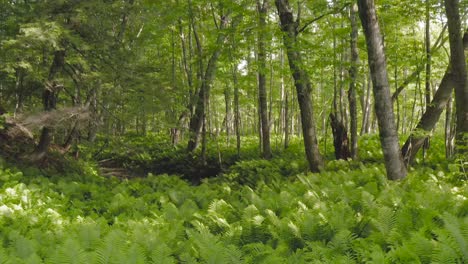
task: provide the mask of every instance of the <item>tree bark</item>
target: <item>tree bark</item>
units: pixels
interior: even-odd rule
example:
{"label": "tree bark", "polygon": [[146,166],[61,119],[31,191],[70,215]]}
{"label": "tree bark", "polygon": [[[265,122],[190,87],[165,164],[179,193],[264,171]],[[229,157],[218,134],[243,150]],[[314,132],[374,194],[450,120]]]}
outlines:
{"label": "tree bark", "polygon": [[17,114],[22,112],[24,103],[24,82],[25,70],[20,67],[16,68],[15,67],[16,79],[15,87],[16,103],[14,113],[14,117]]}
{"label": "tree bark", "polygon": [[336,159],[341,159],[346,160],[351,157],[351,154],[349,148],[349,141],[346,128],[337,118],[333,113],[330,113],[330,122],[332,129],[333,137],[334,141],[335,155]]}
{"label": "tree bark", "polygon": [[366,134],[368,134],[370,130],[370,126],[371,120],[370,122],[371,110],[371,87],[372,85],[369,74],[366,74],[366,78],[367,82],[366,83],[365,98],[363,110],[363,120],[361,130],[361,135]]}
{"label": "tree bark", "polygon": [[283,39],[287,52],[289,64],[294,80],[300,109],[301,119],[305,150],[310,170],[314,172],[319,172],[323,165],[322,155],[320,154],[317,141],[313,107],[311,95],[311,84],[307,72],[304,70],[302,58],[297,46],[298,21],[295,21],[288,0],[274,0],[279,14],[281,25],[281,30],[285,33]]}
{"label": "tree bark", "polygon": [[351,66],[349,70],[350,78],[349,90],[348,97],[349,101],[350,117],[351,148],[351,159],[357,159],[358,150],[357,119],[357,107],[356,90],[356,86],[358,70],[358,66],[359,60],[357,42],[358,32],[358,28],[356,16],[357,10],[357,5],[353,4],[350,8],[350,12],[351,28],[352,28],[350,45],[351,47]]}
{"label": "tree bark", "polygon": [[266,80],[266,50],[265,43],[266,39],[265,35],[266,31],[266,20],[268,8],[267,0],[257,0],[258,24],[259,22],[258,35],[258,52],[257,56],[258,62],[258,85],[259,107],[261,128],[262,148],[262,155],[264,159],[270,159],[272,155],[271,151],[270,140],[270,130],[267,103]]}
{"label": "tree bark", "polygon": [[200,136],[203,124],[203,119],[205,115],[207,104],[206,100],[209,100],[209,96],[210,92],[211,84],[214,78],[217,62],[222,50],[222,45],[226,37],[224,30],[227,23],[227,18],[223,16],[220,26],[220,32],[217,37],[215,49],[212,54],[210,58],[206,67],[205,73],[201,81],[201,85],[199,90],[198,97],[194,114],[190,119],[189,132],[189,140],[187,148],[188,151],[191,152],[199,146]]}
{"label": "tree bark", "polygon": [[380,139],[384,156],[386,169],[388,178],[392,180],[397,180],[406,177],[407,171],[400,151],[399,150],[398,135],[396,129],[394,114],[388,79],[386,60],[383,46],[383,42],[377,18],[374,2],[373,0],[358,0],[359,14],[361,20],[365,35],[368,53],[368,58],[373,84],[373,90],[375,101],[375,110],[378,122]]}
{"label": "tree bark", "polygon": [[230,145],[231,129],[232,120],[231,101],[231,93],[230,88],[227,84],[224,90],[225,106],[225,122],[226,138],[226,142],[228,146]]}
{"label": "tree bark", "polygon": [[[50,68],[48,77],[47,81],[44,85],[43,96],[43,106],[45,111],[51,111],[56,109],[57,100],[60,87],[55,81],[55,77],[58,72],[62,70],[65,62],[65,50],[56,50],[54,54],[53,62]],[[52,128],[45,123],[41,133],[40,140],[36,148],[32,154],[30,158],[33,161],[38,161],[45,157],[46,154],[52,141]]]}
{"label": "tree bark", "polygon": [[461,32],[461,21],[459,11],[459,0],[445,0],[445,7],[447,18],[450,48],[450,64],[452,68],[454,82],[456,113],[456,154],[460,154],[462,156],[468,154],[468,80],[465,55],[464,53],[463,40]]}
{"label": "tree bark", "polygon": [[89,142],[94,142],[96,138],[97,131],[98,115],[98,110],[97,106],[98,98],[97,99],[98,88],[94,88],[91,93],[90,103],[91,119],[90,117],[89,128],[87,138]]}
{"label": "tree bark", "polygon": [[446,108],[445,132],[445,148],[446,158],[449,159],[453,157],[454,148],[454,144],[453,139],[454,139],[453,134],[452,118],[453,112],[452,113],[453,107],[452,96],[450,96],[447,103]]}

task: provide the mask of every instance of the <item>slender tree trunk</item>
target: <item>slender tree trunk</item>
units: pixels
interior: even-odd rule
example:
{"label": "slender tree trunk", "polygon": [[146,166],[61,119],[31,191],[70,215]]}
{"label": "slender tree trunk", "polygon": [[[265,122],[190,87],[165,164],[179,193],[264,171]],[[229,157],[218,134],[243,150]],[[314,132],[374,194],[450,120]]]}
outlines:
{"label": "slender tree trunk", "polygon": [[461,21],[459,11],[459,0],[445,0],[445,8],[447,17],[448,25],[450,49],[450,64],[452,68],[454,83],[456,110],[456,153],[466,157],[468,153],[468,79],[463,40],[461,32]]}
{"label": "slender tree trunk", "polygon": [[[426,65],[425,88],[425,110],[427,110],[431,102],[431,63],[432,63],[431,49],[430,26],[430,1],[426,0],[426,6],[425,37],[426,60]],[[423,147],[423,156],[425,160],[427,150],[430,145],[429,137],[427,137],[424,142]]]}
{"label": "slender tree trunk", "polygon": [[122,15],[120,29],[116,38],[116,40],[117,44],[121,44],[123,41],[128,22],[128,19],[130,11],[131,6],[134,4],[134,0],[129,0],[127,1],[129,2],[124,4],[129,6],[123,8],[123,13]]}
{"label": "slender tree trunk", "polygon": [[90,120],[88,126],[88,131],[87,140],[90,142],[94,142],[96,138],[97,131],[98,125],[97,127],[99,117],[97,103],[98,105],[98,90],[100,86],[101,85],[97,84],[97,87],[93,88],[91,92],[89,100],[90,112],[91,113]]}
{"label": "slender tree trunk", "polygon": [[239,95],[239,89],[237,75],[237,65],[233,65],[232,68],[233,81],[234,91],[234,128],[236,136],[236,141],[237,155],[239,159],[240,157],[241,140],[240,133],[240,116]]}
{"label": "slender tree trunk", "polygon": [[230,88],[227,84],[224,90],[225,106],[225,122],[226,138],[226,142],[228,146],[230,145],[231,129],[232,118],[231,107],[231,93]]}
{"label": "slender tree trunk", "polygon": [[316,134],[316,127],[314,117],[314,112],[311,95],[311,85],[308,74],[304,69],[301,55],[297,47],[298,21],[295,21],[288,0],[274,0],[279,14],[281,25],[281,30],[285,33],[283,39],[287,52],[289,64],[295,83],[300,111],[305,150],[310,170],[314,172],[319,172],[323,165],[322,157],[319,151]]}
{"label": "slender tree trunk", "polygon": [[407,173],[399,147],[398,138],[395,122],[389,84],[388,79],[386,62],[382,39],[373,0],[358,0],[359,13],[366,39],[368,54],[368,58],[373,84],[373,88],[375,100],[375,111],[378,120],[380,139],[384,155],[387,177],[392,180],[396,180],[404,178]]}
{"label": "slender tree trunk", "polygon": [[357,9],[357,5],[353,4],[350,8],[350,16],[352,32],[351,33],[351,66],[349,71],[350,77],[350,82],[348,98],[349,99],[350,117],[351,146],[351,159],[357,159],[358,150],[357,113],[356,85],[357,79],[359,58],[358,53],[357,41],[358,33],[358,26],[356,17]]}
{"label": "slender tree trunk", "polygon": [[272,155],[271,151],[270,140],[270,130],[268,112],[267,103],[266,80],[266,49],[265,44],[266,36],[265,38],[266,28],[266,20],[268,8],[267,0],[257,0],[257,6],[259,26],[258,33],[258,88],[260,120],[261,126],[262,150],[262,155],[264,159],[270,159]]}
{"label": "slender tree trunk", "polygon": [[290,132],[290,119],[291,121],[289,110],[289,94],[286,90],[285,98],[284,119],[284,147],[286,150],[289,146]]}
{"label": "slender tree trunk", "polygon": [[[404,80],[398,87],[392,95],[392,100],[395,101],[396,99],[403,90],[411,83],[417,79],[419,75],[425,68],[426,62],[419,64],[417,67],[409,76],[407,75]],[[431,50],[431,54],[439,50],[445,43],[446,39],[444,38],[444,34],[446,27],[444,27],[441,32],[437,40],[434,44],[430,49]]]}
{"label": "slender tree trunk", "polygon": [[337,40],[335,32],[335,25],[333,25],[333,56],[334,60],[333,67],[333,82],[334,86],[333,95],[333,109],[329,116],[330,121],[330,125],[332,129],[333,139],[335,151],[335,157],[338,159],[347,159],[351,157],[349,147],[349,141],[346,124],[346,112],[343,97],[344,99],[344,69],[343,65],[344,55],[344,50],[340,52],[339,57],[339,65],[337,66],[336,58],[337,56]]}
{"label": "slender tree trunk", "polygon": [[284,66],[284,58],[283,49],[281,49],[280,52],[280,86],[281,100],[280,121],[280,127],[282,139],[283,140],[285,135],[286,119],[286,92],[285,88],[283,72]]}
{"label": "slender tree trunk", "polygon": [[202,129],[203,123],[203,117],[205,116],[206,108],[206,104],[205,100],[209,99],[209,96],[211,84],[214,78],[214,76],[218,59],[221,53],[222,45],[226,37],[224,30],[227,23],[227,18],[223,16],[220,26],[220,32],[217,37],[215,49],[209,60],[203,77],[201,81],[201,85],[199,91],[198,98],[194,114],[190,120],[189,132],[190,132],[188,145],[187,149],[190,153],[197,148],[200,142],[200,134]]}
{"label": "slender tree trunk", "polygon": [[363,110],[363,119],[361,131],[361,135],[366,134],[370,132],[370,128],[371,104],[371,91],[372,83],[369,74],[366,74],[367,84],[366,88],[365,97],[365,106]]}
{"label": "slender tree trunk", "polygon": [[453,107],[453,103],[452,96],[449,96],[449,98],[446,106],[446,110],[445,131],[445,148],[446,158],[450,160],[453,156],[454,152],[453,132],[452,127],[453,129],[452,123]]}
{"label": "slender tree trunk", "polygon": [[16,97],[16,101],[14,113],[14,117],[17,114],[22,112],[24,103],[24,76],[25,76],[24,71],[22,68],[19,67],[15,69],[16,74],[15,93]]}

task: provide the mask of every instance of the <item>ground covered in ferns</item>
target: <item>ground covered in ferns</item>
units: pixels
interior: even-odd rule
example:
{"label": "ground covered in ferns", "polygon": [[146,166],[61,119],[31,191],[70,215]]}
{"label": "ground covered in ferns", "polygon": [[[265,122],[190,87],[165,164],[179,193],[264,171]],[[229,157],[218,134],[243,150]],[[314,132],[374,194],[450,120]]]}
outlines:
{"label": "ground covered in ferns", "polygon": [[[443,155],[443,144],[440,139],[433,141],[428,157],[419,160],[406,179],[400,182],[391,182],[386,180],[377,138],[364,136],[361,140],[360,162],[330,161],[325,171],[318,174],[307,173],[300,142],[294,142],[287,151],[280,151],[279,143],[272,162],[258,159],[255,139],[245,139],[246,144],[239,160],[235,148],[219,144],[212,144],[207,164],[199,164],[196,157],[190,156],[153,135],[142,138],[102,140],[94,146],[81,146],[82,159],[78,161],[68,160],[66,169],[39,169],[2,160],[0,164],[0,263],[299,263],[468,263],[468,185],[459,160],[446,161]],[[115,177],[110,170],[102,168],[121,166]],[[190,173],[200,173],[193,177],[203,179],[195,185]],[[218,176],[206,178],[212,171]]]}

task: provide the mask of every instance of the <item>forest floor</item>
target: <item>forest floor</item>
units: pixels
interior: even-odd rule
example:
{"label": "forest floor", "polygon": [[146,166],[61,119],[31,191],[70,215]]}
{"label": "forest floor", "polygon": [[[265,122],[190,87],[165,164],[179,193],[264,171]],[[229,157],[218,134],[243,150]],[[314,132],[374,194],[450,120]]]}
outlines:
{"label": "forest floor", "polygon": [[[156,135],[142,137],[130,136],[108,140],[99,139],[95,145],[80,145],[81,159],[66,158],[60,168],[39,169],[31,166],[19,165],[0,159],[0,263],[414,263],[468,263],[468,184],[457,160],[447,162],[443,153],[443,141],[437,138],[433,140],[428,156],[423,160],[420,156],[405,180],[397,182],[387,181],[377,136],[365,136],[360,139],[360,161],[333,161],[329,149],[326,170],[320,173],[308,173],[301,142],[295,139],[287,150],[282,150],[279,144],[274,148],[274,158],[268,162],[259,158],[255,138],[244,138],[240,160],[233,145],[227,147],[223,138],[209,146],[207,163],[200,163],[198,158],[168,144],[164,137]],[[193,178],[201,179],[196,186],[192,184]]]}

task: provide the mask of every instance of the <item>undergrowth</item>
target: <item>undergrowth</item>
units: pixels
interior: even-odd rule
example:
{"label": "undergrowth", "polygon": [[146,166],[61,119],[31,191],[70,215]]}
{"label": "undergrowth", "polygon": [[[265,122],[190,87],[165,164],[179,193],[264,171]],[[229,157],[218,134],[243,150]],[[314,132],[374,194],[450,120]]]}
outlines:
{"label": "undergrowth", "polygon": [[[0,263],[269,263],[468,263],[468,187],[457,165],[445,160],[440,154],[429,154],[424,161],[420,159],[405,181],[395,182],[386,181],[383,164],[372,163],[372,159],[378,160],[377,139],[362,138],[360,154],[363,161],[330,161],[325,171],[319,174],[305,173],[306,166],[300,144],[292,144],[289,150],[275,156],[270,162],[258,158],[254,146],[242,154],[243,159],[224,168],[218,177],[206,178],[198,186],[193,186],[181,176],[164,174],[130,179],[100,176],[96,167],[87,162],[78,161],[65,173],[51,173],[32,168],[17,168],[0,160]],[[150,163],[162,158],[155,156],[158,145],[156,138],[153,147],[146,149],[144,140],[132,142],[135,157],[145,152],[149,155],[134,159]],[[178,155],[178,150],[167,144],[165,150],[159,153],[163,156]],[[102,157],[121,150],[116,147],[101,153]],[[90,156],[98,152],[84,149],[83,153]],[[423,166],[426,161],[433,166]]]}
{"label": "undergrowth", "polygon": [[22,171],[6,166],[0,168],[0,263],[414,263],[466,263],[468,259],[468,188],[466,183],[450,184],[451,173],[426,168],[411,172],[407,180],[400,182],[389,182],[385,179],[383,166],[367,167],[362,164],[351,170],[345,168],[319,174],[299,174],[285,179],[279,166],[259,161],[245,161],[237,164],[221,177],[204,180],[200,186],[192,186],[177,176],[160,175],[128,180],[100,177],[91,166],[85,175],[45,176],[33,168]]}

